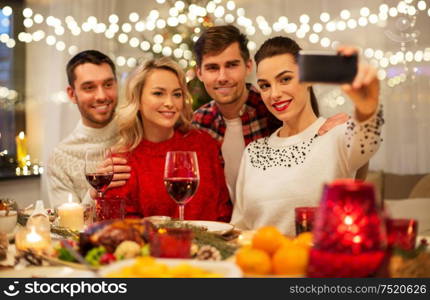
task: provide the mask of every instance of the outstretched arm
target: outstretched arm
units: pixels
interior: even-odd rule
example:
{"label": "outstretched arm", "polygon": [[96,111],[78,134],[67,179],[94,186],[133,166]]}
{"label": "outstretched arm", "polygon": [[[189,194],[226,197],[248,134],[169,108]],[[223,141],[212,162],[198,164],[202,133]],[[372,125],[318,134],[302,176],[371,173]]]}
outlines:
{"label": "outstretched arm", "polygon": [[[377,70],[372,66],[365,64],[359,64],[356,76],[352,82],[348,84],[343,84],[341,87],[344,93],[351,99],[355,106],[355,117],[347,122],[347,130],[344,148],[345,149],[346,159],[349,163],[350,170],[356,170],[361,167],[360,171],[366,174],[367,172],[366,168],[369,160],[378,149],[381,141],[381,128],[384,122],[382,116],[382,110],[378,110],[379,102],[379,81],[377,77]],[[352,47],[344,46],[337,50],[345,56],[357,54],[357,49]],[[361,175],[359,171],[357,175]]]}
{"label": "outstretched arm", "polygon": [[[348,84],[343,84],[341,87],[344,93],[348,95],[355,105],[356,119],[360,122],[365,121],[373,115],[377,109],[379,101],[379,92],[380,88],[379,81],[377,77],[377,71],[373,66],[366,64],[359,64],[357,73],[352,83]],[[352,47],[344,46],[337,50],[344,55],[349,56],[357,53],[357,49]]]}

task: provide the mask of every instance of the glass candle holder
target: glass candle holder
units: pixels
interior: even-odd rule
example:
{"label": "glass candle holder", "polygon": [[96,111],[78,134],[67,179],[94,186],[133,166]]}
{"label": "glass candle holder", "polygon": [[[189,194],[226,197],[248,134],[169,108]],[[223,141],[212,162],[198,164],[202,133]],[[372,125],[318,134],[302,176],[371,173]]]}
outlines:
{"label": "glass candle holder", "polygon": [[162,228],[155,231],[150,241],[150,252],[151,256],[157,257],[168,258],[189,258],[191,250],[191,244],[193,237],[192,230],[188,229],[180,228]]}
{"label": "glass candle holder", "polygon": [[125,215],[125,199],[121,197],[108,197],[106,196],[102,198],[97,198],[95,202],[95,217],[96,221],[100,221],[114,219],[124,219]]}
{"label": "glass candle holder", "polygon": [[321,203],[315,219],[314,236],[314,244],[311,250],[308,268],[308,277],[367,277],[372,276],[378,271],[382,264],[386,253],[386,238],[385,223],[379,207],[376,203],[374,189],[372,184],[359,181],[344,179],[346,180],[338,180],[324,186]]}
{"label": "glass candle holder", "polygon": [[314,222],[314,219],[317,207],[296,207],[295,210],[295,223],[296,235],[298,235],[303,232],[307,232],[312,231]]}
{"label": "glass candle holder", "polygon": [[46,253],[50,253],[51,249],[51,239],[49,234],[44,231],[39,231],[36,227],[32,226],[30,228],[24,227],[19,229],[15,236],[15,246],[18,251],[32,251],[38,254]]}
{"label": "glass candle holder", "polygon": [[388,245],[391,247],[395,247],[400,248],[404,250],[412,250],[415,248],[417,236],[418,228],[418,221],[414,219],[397,219],[387,218],[386,221],[387,233]]}

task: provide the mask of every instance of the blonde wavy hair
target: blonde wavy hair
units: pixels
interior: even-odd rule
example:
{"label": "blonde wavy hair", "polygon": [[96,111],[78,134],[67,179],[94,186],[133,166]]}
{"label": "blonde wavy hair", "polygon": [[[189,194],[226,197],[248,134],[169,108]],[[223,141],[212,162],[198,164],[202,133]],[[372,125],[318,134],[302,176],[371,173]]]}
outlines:
{"label": "blonde wavy hair", "polygon": [[142,94],[145,83],[149,75],[155,70],[165,70],[173,72],[178,78],[184,97],[184,105],[177,123],[174,128],[184,133],[188,132],[191,128],[191,122],[193,113],[192,108],[192,98],[187,86],[184,71],[176,62],[169,58],[163,57],[164,58],[153,59],[137,67],[128,79],[126,86],[125,97],[125,102],[119,109],[117,116],[117,123],[119,127],[120,138],[115,148],[118,151],[130,151],[137,147],[143,138],[143,123],[140,112],[140,107]]}

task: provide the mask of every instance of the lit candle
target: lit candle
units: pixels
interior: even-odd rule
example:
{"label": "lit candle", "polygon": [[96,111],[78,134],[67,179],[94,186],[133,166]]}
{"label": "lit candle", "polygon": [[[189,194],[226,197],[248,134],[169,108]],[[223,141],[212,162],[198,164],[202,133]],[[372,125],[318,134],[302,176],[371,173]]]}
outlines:
{"label": "lit candle", "polygon": [[380,270],[386,254],[386,245],[385,222],[380,207],[376,205],[374,187],[369,183],[345,179],[339,179],[324,186],[320,207],[315,222],[315,228],[313,229],[314,245],[311,249],[307,273],[307,277],[364,277],[375,276]]}
{"label": "lit candle", "polygon": [[16,138],[17,157],[17,161],[20,168],[23,168],[25,165],[26,167],[27,148],[26,139],[25,135],[23,131],[22,130]]}
{"label": "lit candle", "polygon": [[68,202],[65,203],[58,207],[59,225],[73,230],[82,230],[84,226],[84,209],[82,205],[78,203],[72,202],[72,196],[73,195],[69,194]]}
{"label": "lit candle", "polygon": [[22,231],[18,232],[16,236],[16,242],[15,242],[17,249],[25,251],[30,250],[37,253],[41,253],[48,252],[50,245],[50,241],[38,232],[34,226],[31,226],[30,231],[23,227]]}

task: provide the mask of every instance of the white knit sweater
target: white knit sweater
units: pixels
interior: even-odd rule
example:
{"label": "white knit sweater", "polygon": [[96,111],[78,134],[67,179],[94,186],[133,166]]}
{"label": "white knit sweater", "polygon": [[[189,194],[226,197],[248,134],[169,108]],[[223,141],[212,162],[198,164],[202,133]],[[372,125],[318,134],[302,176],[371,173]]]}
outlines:
{"label": "white knit sweater", "polygon": [[50,206],[54,207],[67,201],[69,192],[73,194],[74,200],[82,202],[90,186],[86,180],[84,168],[85,164],[85,151],[90,148],[98,148],[109,147],[115,144],[119,136],[115,121],[110,122],[108,125],[102,128],[91,128],[84,125],[81,119],[70,135],[60,142],[54,150],[48,162],[47,168],[48,180],[48,191]]}
{"label": "white knit sweater", "polygon": [[287,235],[294,235],[294,208],[298,206],[314,206],[318,205],[321,195],[323,184],[338,178],[352,178],[355,174],[356,170],[366,163],[375,153],[379,147],[381,139],[382,111],[381,110],[362,124],[355,120],[351,120],[332,129],[323,136],[317,136],[318,130],[326,120],[321,117],[305,130],[299,134],[285,138],[278,137],[279,129],[269,137],[262,138],[249,144],[245,149],[242,159],[236,189],[236,198],[231,222],[241,229],[251,230],[267,225],[274,225]]}

